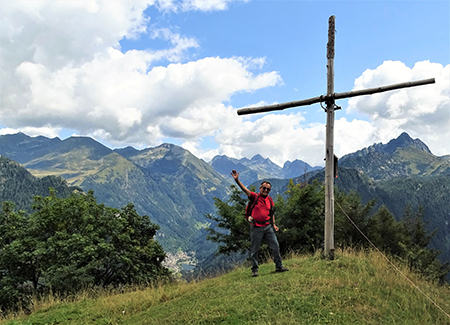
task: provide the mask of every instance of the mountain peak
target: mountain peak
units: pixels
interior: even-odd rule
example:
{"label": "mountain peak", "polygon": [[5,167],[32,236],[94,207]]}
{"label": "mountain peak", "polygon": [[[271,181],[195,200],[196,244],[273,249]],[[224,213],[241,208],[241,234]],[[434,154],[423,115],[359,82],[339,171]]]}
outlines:
{"label": "mountain peak", "polygon": [[259,154],[257,154],[251,158],[251,161],[254,162],[263,162],[266,160]]}
{"label": "mountain peak", "polygon": [[420,150],[431,154],[431,152],[425,143],[424,143],[419,139],[412,139],[407,132],[403,132],[399,137],[388,142],[384,148],[384,151],[388,153],[392,153],[399,148],[404,148],[412,146]]}
{"label": "mountain peak", "polygon": [[171,149],[175,147],[176,147],[176,145],[169,143],[162,143],[162,144],[154,148],[158,148]]}
{"label": "mountain peak", "polygon": [[344,167],[353,168],[364,172],[366,175],[375,180],[384,180],[401,177],[418,176],[437,175],[447,173],[450,167],[447,161],[433,155],[425,144],[419,139],[412,139],[408,134],[404,132],[397,138],[390,141],[384,145],[379,143],[345,156],[340,161],[340,166]]}

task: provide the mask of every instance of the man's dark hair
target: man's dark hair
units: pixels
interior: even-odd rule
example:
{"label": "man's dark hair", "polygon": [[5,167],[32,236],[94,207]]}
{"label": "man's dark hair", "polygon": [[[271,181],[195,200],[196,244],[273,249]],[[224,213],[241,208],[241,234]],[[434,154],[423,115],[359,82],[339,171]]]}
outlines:
{"label": "man's dark hair", "polygon": [[261,187],[263,184],[270,184],[268,185],[272,186],[270,182],[268,181],[264,181],[261,183]]}

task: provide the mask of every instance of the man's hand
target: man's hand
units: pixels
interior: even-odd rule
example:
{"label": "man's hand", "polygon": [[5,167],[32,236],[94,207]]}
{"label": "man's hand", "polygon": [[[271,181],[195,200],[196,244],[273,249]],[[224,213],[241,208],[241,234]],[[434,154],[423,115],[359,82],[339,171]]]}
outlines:
{"label": "man's hand", "polygon": [[243,190],[246,195],[250,198],[251,193],[242,183],[239,179],[239,172],[235,171],[237,170],[232,170],[231,174],[238,186]]}
{"label": "man's hand", "polygon": [[275,231],[278,231],[280,229],[274,224],[273,226]]}

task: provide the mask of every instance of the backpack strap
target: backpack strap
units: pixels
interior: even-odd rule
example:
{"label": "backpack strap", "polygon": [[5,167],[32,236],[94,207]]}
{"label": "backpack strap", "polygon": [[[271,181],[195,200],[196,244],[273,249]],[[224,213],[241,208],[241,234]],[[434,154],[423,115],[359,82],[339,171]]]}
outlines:
{"label": "backpack strap", "polygon": [[256,193],[256,196],[254,200],[249,202],[246,208],[245,215],[246,219],[247,219],[251,216],[253,209],[257,203],[259,198],[259,193]]}
{"label": "backpack strap", "polygon": [[273,200],[269,195],[270,208],[269,217],[272,217],[274,213],[274,204]]}
{"label": "backpack strap", "polygon": [[252,203],[249,211],[249,216],[251,216],[253,209],[256,205],[259,199],[260,194],[258,193],[257,192],[255,199]]}

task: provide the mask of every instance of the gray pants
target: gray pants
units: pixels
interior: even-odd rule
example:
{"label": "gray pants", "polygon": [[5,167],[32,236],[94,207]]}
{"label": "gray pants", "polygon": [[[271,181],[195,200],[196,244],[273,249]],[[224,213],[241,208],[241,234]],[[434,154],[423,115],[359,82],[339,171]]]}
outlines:
{"label": "gray pants", "polygon": [[252,271],[258,271],[258,254],[263,238],[266,241],[272,251],[274,261],[277,269],[282,268],[282,262],[280,254],[278,241],[273,226],[269,225],[265,227],[261,227],[250,225],[251,249],[251,253]]}

